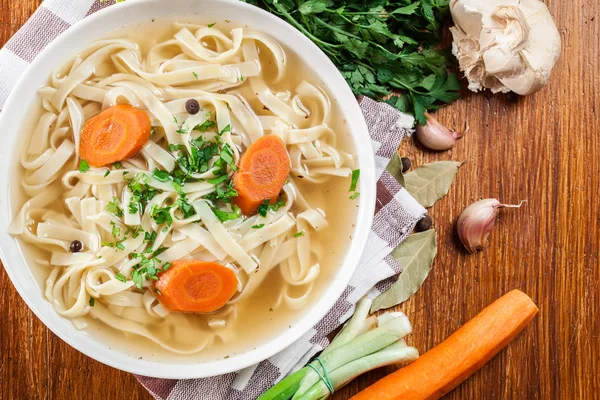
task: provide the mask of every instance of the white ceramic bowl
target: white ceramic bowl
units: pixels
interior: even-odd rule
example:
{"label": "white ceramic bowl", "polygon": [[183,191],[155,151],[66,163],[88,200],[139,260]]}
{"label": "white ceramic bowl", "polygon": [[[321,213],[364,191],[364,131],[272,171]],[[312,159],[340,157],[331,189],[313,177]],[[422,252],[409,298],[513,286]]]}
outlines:
{"label": "white ceramic bowl", "polygon": [[[72,26],[43,51],[23,75],[10,95],[0,116],[0,130],[2,137],[0,153],[0,253],[6,270],[18,292],[32,310],[56,335],[81,352],[103,363],[122,370],[146,376],[166,378],[192,378],[212,376],[232,372],[259,362],[284,349],[308,331],[329,311],[346,287],[360,259],[371,226],[375,200],[375,186],[374,159],[366,125],[354,96],[335,66],[311,41],[290,25],[278,18],[257,8],[235,0],[141,0],[128,2],[109,7]],[[195,14],[204,19],[240,21],[250,27],[267,33],[292,50],[303,60],[308,60],[326,84],[328,93],[339,103],[353,138],[361,170],[360,191],[360,203],[355,232],[348,252],[341,267],[319,300],[289,329],[251,351],[224,359],[196,364],[171,362],[163,363],[138,359],[110,348],[108,344],[77,329],[67,320],[59,316],[43,295],[43,290],[39,287],[25,261],[17,241],[7,233],[9,222],[18,210],[10,205],[11,177],[21,151],[17,138],[20,127],[24,125],[39,88],[45,83],[53,70],[88,44],[125,26],[149,21],[154,18],[191,16]]]}

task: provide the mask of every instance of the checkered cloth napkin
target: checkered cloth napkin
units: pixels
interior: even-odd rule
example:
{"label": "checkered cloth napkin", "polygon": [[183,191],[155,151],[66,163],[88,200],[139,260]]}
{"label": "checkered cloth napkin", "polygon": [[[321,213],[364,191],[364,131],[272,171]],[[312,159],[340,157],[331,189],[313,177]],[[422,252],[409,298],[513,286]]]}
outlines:
{"label": "checkered cloth napkin", "polygon": [[[385,169],[403,137],[411,133],[412,117],[403,114],[386,104],[376,102],[368,98],[361,98],[359,102],[368,126],[376,162],[377,186],[377,197],[374,221],[367,245],[358,267],[347,288],[331,310],[318,324],[295,343],[278,354],[256,365],[237,372],[211,378],[187,380],[174,380],[158,379],[139,376],[137,378],[156,399],[165,400],[193,399],[198,400],[250,400],[255,398],[286,375],[304,365],[328,344],[327,335],[339,326],[352,315],[356,302],[365,295],[375,296],[388,288],[396,275],[401,272],[401,267],[391,256],[392,250],[407,237],[425,211],[398,183]],[[112,5],[115,1],[83,0],[46,0],[30,19],[0,51],[0,109],[19,77],[41,50],[62,32],[81,19],[101,9]]]}

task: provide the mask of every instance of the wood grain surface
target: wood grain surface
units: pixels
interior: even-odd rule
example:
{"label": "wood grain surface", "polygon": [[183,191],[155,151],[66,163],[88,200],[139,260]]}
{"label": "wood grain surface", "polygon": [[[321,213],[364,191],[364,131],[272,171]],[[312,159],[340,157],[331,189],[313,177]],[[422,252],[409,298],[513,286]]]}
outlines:
{"label": "wood grain surface", "polygon": [[[439,234],[439,253],[432,272],[421,290],[401,307],[415,325],[410,343],[423,351],[436,345],[488,304],[511,289],[519,288],[531,296],[539,306],[540,314],[516,340],[465,383],[445,398],[452,399],[600,399],[600,276],[599,259],[600,237],[600,114],[600,21],[598,0],[546,1],[563,37],[563,54],[549,85],[537,94],[516,101],[504,95],[474,94],[463,89],[463,100],[437,113],[440,121],[461,130],[468,121],[469,131],[453,150],[443,153],[427,153],[410,139],[399,150],[417,165],[437,160],[465,161],[449,194],[430,211]],[[131,375],[103,365],[75,351],[44,327],[16,293],[4,270],[0,270],[0,399],[146,399],[151,398]],[[459,245],[453,226],[462,209],[475,200],[489,197],[512,203],[529,200],[524,209],[503,211],[487,250],[476,255],[468,255]],[[41,0],[0,0],[0,44],[4,44],[39,6]],[[345,399],[393,370],[388,367],[360,377],[334,395],[335,400]]]}

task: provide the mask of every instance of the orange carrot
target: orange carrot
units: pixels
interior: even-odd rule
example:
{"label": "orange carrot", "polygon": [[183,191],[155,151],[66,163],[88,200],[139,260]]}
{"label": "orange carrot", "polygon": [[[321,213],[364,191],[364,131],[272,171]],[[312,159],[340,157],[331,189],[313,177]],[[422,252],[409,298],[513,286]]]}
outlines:
{"label": "orange carrot", "polygon": [[80,141],[80,152],[81,158],[87,161],[91,166],[99,167],[129,158],[135,155],[149,139],[151,128],[151,120],[145,112],[130,105],[116,105],[105,110],[87,121],[82,129]]}
{"label": "orange carrot", "polygon": [[274,204],[290,172],[290,160],[284,143],[278,136],[268,135],[258,139],[246,150],[239,163],[238,170],[234,176],[234,187],[238,193],[238,197],[234,198],[234,201],[246,215],[254,214],[261,203],[268,199],[270,203]]}
{"label": "orange carrot", "polygon": [[223,307],[238,290],[238,281],[235,273],[230,269],[214,262],[205,262],[194,260],[179,260],[173,262],[170,268],[159,275],[159,280],[155,282],[155,290],[161,303],[168,309],[172,311],[183,312],[206,313],[215,311]]}
{"label": "orange carrot", "polygon": [[527,295],[518,290],[513,290],[491,304],[475,317],[460,328],[443,342],[427,352],[411,364],[385,377],[351,398],[351,400],[428,400],[440,398],[458,386],[486,363],[512,340],[525,328],[538,312],[538,308]]}

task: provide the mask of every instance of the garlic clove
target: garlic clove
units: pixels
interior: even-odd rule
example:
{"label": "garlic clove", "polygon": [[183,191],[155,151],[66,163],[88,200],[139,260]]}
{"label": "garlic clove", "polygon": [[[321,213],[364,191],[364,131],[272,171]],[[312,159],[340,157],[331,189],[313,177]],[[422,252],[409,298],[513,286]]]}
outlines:
{"label": "garlic clove", "polygon": [[495,224],[498,213],[501,208],[520,208],[525,201],[517,205],[510,205],[502,204],[496,199],[485,199],[476,202],[467,207],[461,214],[457,221],[457,232],[461,241],[469,253],[473,254],[485,248],[487,244],[488,237]]}
{"label": "garlic clove", "polygon": [[447,150],[453,147],[457,139],[463,136],[463,134],[452,130],[450,130],[436,120],[433,116],[426,112],[427,124],[425,125],[417,125],[416,131],[416,135],[419,141],[426,147],[432,150],[436,150],[440,151]]}

